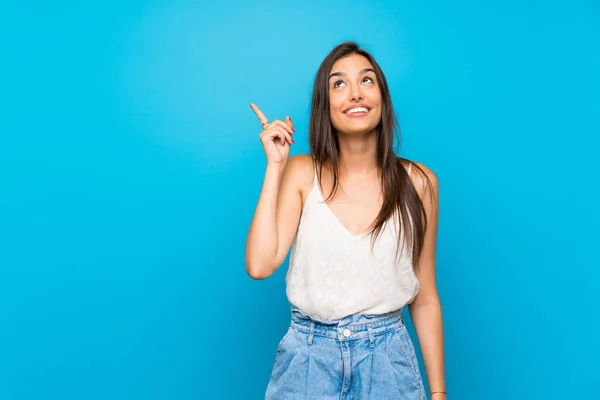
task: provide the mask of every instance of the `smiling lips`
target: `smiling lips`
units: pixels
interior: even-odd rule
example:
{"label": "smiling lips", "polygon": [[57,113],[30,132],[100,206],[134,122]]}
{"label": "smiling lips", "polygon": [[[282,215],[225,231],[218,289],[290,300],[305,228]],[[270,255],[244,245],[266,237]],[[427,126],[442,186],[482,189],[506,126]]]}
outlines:
{"label": "smiling lips", "polygon": [[364,116],[368,114],[368,113],[371,109],[370,107],[364,104],[357,104],[359,105],[354,105],[344,111],[344,114],[350,117],[355,118],[359,118]]}

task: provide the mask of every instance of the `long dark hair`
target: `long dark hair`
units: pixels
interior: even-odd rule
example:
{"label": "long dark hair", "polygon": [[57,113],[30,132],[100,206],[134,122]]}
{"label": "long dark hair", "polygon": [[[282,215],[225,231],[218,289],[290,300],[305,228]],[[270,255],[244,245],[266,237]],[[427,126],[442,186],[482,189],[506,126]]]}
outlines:
{"label": "long dark hair", "polygon": [[[311,156],[318,169],[318,180],[320,186],[323,166],[327,165],[331,168],[333,176],[332,191],[325,201],[333,197],[339,185],[339,146],[338,135],[330,120],[329,87],[329,75],[334,64],[338,60],[350,54],[358,54],[368,59],[374,68],[382,99],[382,107],[381,120],[377,127],[377,161],[384,198],[382,208],[367,233],[371,236],[371,249],[387,221],[397,212],[400,217],[399,221],[398,242],[396,257],[404,247],[405,240],[412,248],[412,260],[414,268],[418,268],[418,264],[427,226],[426,212],[420,197],[403,165],[403,160],[413,165],[411,169],[419,171],[431,189],[431,182],[422,169],[408,159],[398,157],[393,149],[394,136],[397,137],[398,149],[401,143],[401,133],[393,107],[387,82],[381,69],[373,57],[354,42],[345,42],[335,47],[326,57],[319,68],[314,82],[309,130],[309,143]],[[405,223],[410,218],[411,223]]]}

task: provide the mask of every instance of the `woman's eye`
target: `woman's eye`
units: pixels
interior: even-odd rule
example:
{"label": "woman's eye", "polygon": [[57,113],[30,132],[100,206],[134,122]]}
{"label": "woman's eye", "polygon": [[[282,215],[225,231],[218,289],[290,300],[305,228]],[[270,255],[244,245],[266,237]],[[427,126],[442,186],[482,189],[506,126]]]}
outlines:
{"label": "woman's eye", "polygon": [[[345,83],[341,80],[337,80],[339,81],[334,82],[333,87],[336,88],[340,86],[340,84],[344,84]],[[367,81],[371,83],[373,83],[374,82],[372,78],[368,77],[364,77],[362,81],[363,82]]]}

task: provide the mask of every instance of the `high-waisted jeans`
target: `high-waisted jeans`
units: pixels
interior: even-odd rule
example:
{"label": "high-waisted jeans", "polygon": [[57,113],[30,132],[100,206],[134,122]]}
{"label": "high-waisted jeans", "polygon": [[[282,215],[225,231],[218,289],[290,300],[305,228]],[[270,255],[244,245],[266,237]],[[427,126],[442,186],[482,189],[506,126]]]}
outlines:
{"label": "high-waisted jeans", "polygon": [[410,400],[427,400],[414,347],[401,315],[402,310],[376,315],[355,314],[336,320],[319,320],[306,315],[292,305],[292,315],[290,327],[278,345],[275,362],[265,395],[265,400],[298,400],[302,399],[337,400],[389,400],[393,399]]}

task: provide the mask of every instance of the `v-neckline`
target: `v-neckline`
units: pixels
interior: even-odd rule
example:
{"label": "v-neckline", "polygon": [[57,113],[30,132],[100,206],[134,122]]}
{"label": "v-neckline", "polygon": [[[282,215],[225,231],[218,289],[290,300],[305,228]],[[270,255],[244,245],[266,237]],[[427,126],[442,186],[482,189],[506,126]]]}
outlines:
{"label": "v-neckline", "polygon": [[322,193],[319,187],[318,183],[315,183],[314,188],[317,192],[324,206],[332,217],[347,235],[354,239],[360,239],[364,237],[368,233],[369,229],[357,234],[354,234],[348,230],[348,229],[337,216],[329,206],[326,202]]}

